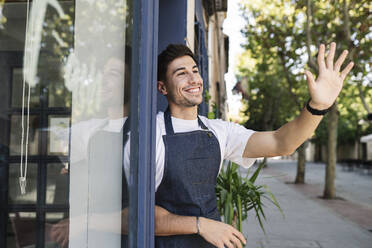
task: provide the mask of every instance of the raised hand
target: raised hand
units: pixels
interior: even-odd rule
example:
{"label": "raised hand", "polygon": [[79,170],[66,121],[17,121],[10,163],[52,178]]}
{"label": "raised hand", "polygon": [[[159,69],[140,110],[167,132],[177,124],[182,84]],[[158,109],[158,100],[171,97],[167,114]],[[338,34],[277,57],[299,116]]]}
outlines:
{"label": "raised hand", "polygon": [[322,44],[320,45],[317,59],[319,71],[319,75],[315,80],[313,75],[309,71],[305,71],[306,76],[310,93],[312,99],[310,103],[311,107],[321,110],[329,108],[333,104],[340,92],[342,88],[344,80],[352,68],[355,63],[351,62],[340,72],[340,69],[348,53],[345,49],[334,64],[334,59],[336,47],[336,42],[331,42],[330,49],[325,60],[325,46]]}
{"label": "raised hand", "polygon": [[210,219],[205,218],[201,217],[200,220],[200,234],[205,240],[219,248],[225,248],[223,247],[233,248],[235,247],[242,248],[242,243],[246,244],[246,241],[242,233],[230,225],[224,223]]}

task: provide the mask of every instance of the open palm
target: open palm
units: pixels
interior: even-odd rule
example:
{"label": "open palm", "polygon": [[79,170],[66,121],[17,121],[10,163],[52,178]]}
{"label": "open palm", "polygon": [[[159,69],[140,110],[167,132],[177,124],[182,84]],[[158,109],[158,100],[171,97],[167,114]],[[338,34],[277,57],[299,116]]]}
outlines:
{"label": "open palm", "polygon": [[319,74],[315,81],[313,74],[308,71],[305,72],[311,97],[311,106],[317,109],[326,109],[330,107],[334,102],[339,94],[342,88],[344,79],[353,67],[353,62],[350,62],[340,73],[340,69],[348,53],[345,49],[334,64],[334,58],[336,47],[336,43],[332,42],[330,46],[330,50],[325,60],[325,47],[322,43],[319,48],[319,51],[317,59],[319,70]]}

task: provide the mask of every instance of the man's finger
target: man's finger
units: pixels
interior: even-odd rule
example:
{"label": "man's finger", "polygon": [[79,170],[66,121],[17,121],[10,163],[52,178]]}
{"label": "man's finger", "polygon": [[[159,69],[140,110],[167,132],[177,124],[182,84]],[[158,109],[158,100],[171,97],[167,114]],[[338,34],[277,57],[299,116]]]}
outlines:
{"label": "man's finger", "polygon": [[324,44],[321,44],[319,48],[317,60],[318,62],[319,72],[322,72],[326,67],[325,68],[324,56],[325,52],[325,48]]}
{"label": "man's finger", "polygon": [[342,54],[339,57],[336,62],[334,66],[334,69],[335,71],[339,71],[341,67],[341,66],[345,60],[347,56],[348,52],[347,50],[344,50]]}
{"label": "man's finger", "polygon": [[224,242],[224,246],[230,248],[234,248],[233,242],[232,244],[231,241],[228,239],[224,239],[223,242]]}
{"label": "man's finger", "polygon": [[352,63],[351,61],[344,69],[341,73],[341,77],[343,81],[345,79],[347,75],[353,67],[354,65],[353,61]]}
{"label": "man's finger", "polygon": [[242,248],[241,241],[234,235],[232,235],[230,239],[235,246],[235,247]]}
{"label": "man's finger", "polygon": [[305,71],[305,73],[308,84],[309,89],[311,89],[315,87],[315,79],[313,75],[310,71]]}
{"label": "man's finger", "polygon": [[246,244],[246,240],[243,234],[237,230],[235,229],[233,233],[239,240],[245,244]]}
{"label": "man's finger", "polygon": [[334,42],[332,42],[330,46],[330,48],[329,52],[327,56],[326,63],[327,68],[333,70],[333,63],[336,47],[336,43]]}
{"label": "man's finger", "polygon": [[221,243],[219,243],[217,244],[217,248],[225,248],[224,244],[223,243],[222,241]]}

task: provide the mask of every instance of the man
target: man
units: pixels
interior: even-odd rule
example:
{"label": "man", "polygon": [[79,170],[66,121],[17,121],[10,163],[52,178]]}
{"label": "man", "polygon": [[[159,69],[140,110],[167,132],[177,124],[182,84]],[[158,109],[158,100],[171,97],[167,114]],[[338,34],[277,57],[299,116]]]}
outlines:
{"label": "man", "polygon": [[[80,196],[82,189],[75,187],[70,195],[73,210],[69,217],[51,226],[49,234],[50,238],[62,247],[74,246],[78,246],[84,234],[89,233],[90,242],[99,247],[106,245],[110,246],[116,245],[121,241],[121,247],[127,247],[128,217],[128,208],[129,198],[127,181],[129,177],[129,147],[127,143],[129,136],[129,124],[128,120],[130,105],[131,47],[125,46],[125,62],[122,56],[124,51],[121,47],[110,52],[102,68],[103,77],[98,88],[101,110],[103,118],[91,118],[87,120],[74,123],[71,128],[73,134],[71,143],[75,147],[70,157],[71,167],[74,171],[75,178],[84,178],[86,174],[85,168],[89,168],[89,180],[101,183],[89,183],[89,201],[85,203],[85,198]],[[124,168],[120,162],[122,158],[123,147],[128,155]],[[86,214],[89,214],[89,225],[86,224]],[[89,207],[89,213],[86,213],[86,203]],[[73,231],[69,238],[70,227]],[[121,200],[118,196],[121,188]]]}
{"label": "man", "polygon": [[168,99],[168,109],[163,113],[159,113],[157,117],[156,203],[155,215],[156,219],[156,247],[235,247],[242,247],[241,242],[246,243],[242,234],[232,227],[220,221],[220,216],[217,210],[215,193],[214,189],[221,164],[224,159],[231,160],[245,167],[249,167],[257,157],[268,157],[292,154],[303,142],[311,136],[321,120],[325,112],[332,106],[340,91],[345,78],[353,66],[350,62],[343,71],[339,72],[348,52],[344,51],[334,64],[336,44],[331,43],[329,52],[325,61],[325,45],[320,45],[318,56],[319,76],[315,79],[309,71],[305,72],[311,97],[307,105],[298,117],[275,131],[261,132],[254,132],[239,125],[219,120],[209,120],[203,116],[198,116],[197,107],[202,101],[203,81],[199,73],[196,60],[192,52],[185,45],[170,45],[158,56],[158,81],[157,88]]}

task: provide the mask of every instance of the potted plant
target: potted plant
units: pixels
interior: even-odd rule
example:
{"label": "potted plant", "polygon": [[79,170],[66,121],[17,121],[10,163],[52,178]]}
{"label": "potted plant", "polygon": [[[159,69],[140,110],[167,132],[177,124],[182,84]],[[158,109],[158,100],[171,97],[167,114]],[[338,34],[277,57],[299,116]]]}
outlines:
{"label": "potted plant", "polygon": [[217,179],[216,191],[217,197],[217,206],[220,213],[223,217],[224,222],[232,225],[240,231],[242,231],[242,223],[248,216],[248,211],[253,209],[259,222],[261,229],[265,232],[263,224],[263,219],[266,220],[265,214],[263,209],[264,205],[262,201],[264,198],[267,199],[277,207],[282,214],[283,213],[275,197],[266,185],[256,185],[255,183],[260,171],[264,167],[264,162],[260,163],[258,167],[250,177],[248,172],[244,178],[239,171],[239,167],[236,163],[229,162],[227,166],[222,168]]}

